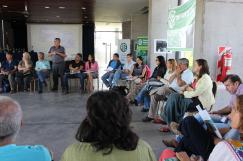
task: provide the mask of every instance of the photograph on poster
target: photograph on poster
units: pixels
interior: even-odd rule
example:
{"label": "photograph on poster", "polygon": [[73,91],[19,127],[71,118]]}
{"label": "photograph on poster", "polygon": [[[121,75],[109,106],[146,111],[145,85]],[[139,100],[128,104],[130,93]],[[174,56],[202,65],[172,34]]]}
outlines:
{"label": "photograph on poster", "polygon": [[167,51],[167,41],[164,39],[155,39],[154,42],[154,53],[158,54],[159,53],[163,53]]}

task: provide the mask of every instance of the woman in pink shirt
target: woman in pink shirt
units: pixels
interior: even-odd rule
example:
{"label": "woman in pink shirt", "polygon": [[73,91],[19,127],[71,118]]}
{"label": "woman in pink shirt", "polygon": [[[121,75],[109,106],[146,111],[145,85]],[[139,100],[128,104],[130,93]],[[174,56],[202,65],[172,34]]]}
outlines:
{"label": "woman in pink shirt", "polygon": [[88,57],[88,61],[85,64],[85,69],[87,76],[87,88],[88,92],[93,92],[94,89],[93,84],[93,80],[94,78],[98,78],[98,64],[95,60],[93,55],[90,54]]}

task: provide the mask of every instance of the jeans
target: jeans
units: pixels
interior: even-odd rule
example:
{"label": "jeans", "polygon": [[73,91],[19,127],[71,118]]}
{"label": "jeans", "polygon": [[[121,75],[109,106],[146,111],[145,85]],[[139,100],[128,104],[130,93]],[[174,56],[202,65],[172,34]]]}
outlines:
{"label": "jeans", "polygon": [[115,74],[111,71],[106,73],[101,77],[103,78],[101,78],[103,82],[106,86],[107,88],[108,86],[108,88],[112,86],[112,82],[114,75]]}
{"label": "jeans", "polygon": [[45,81],[45,79],[49,77],[49,71],[43,70],[39,71],[36,72],[36,73],[38,77],[38,89],[41,93],[43,89],[43,84]]}
{"label": "jeans", "polygon": [[150,98],[149,94],[147,90],[147,85],[145,85],[140,91],[136,97],[135,100],[139,103],[141,103],[143,100],[144,104],[144,109],[149,109],[150,105]]}
{"label": "jeans", "polygon": [[[222,117],[220,116],[215,115],[211,115],[211,117],[215,125],[218,129],[227,128],[231,128],[230,121],[227,122],[229,123],[225,123],[221,122]],[[240,140],[240,133],[238,129],[230,129],[224,136],[223,138],[227,140],[227,139]],[[206,129],[206,126],[203,121],[199,115],[200,114],[196,114],[194,117],[198,120],[200,124],[202,124],[205,129]]]}
{"label": "jeans", "polygon": [[118,86],[118,81],[121,79],[123,79],[127,77],[129,75],[125,73],[121,70],[117,70],[114,75],[114,77],[112,83],[112,87],[117,86]]}
{"label": "jeans", "polygon": [[15,90],[16,89],[15,74],[11,74],[5,75],[0,74],[0,89],[2,89],[2,83],[3,79],[8,79],[9,81],[11,90]]}
{"label": "jeans", "polygon": [[68,81],[70,78],[79,78],[80,80],[80,89],[84,88],[84,81],[86,77],[84,76],[87,76],[83,73],[78,73],[74,74],[65,74],[64,76],[64,80],[65,88],[68,92],[69,88]]}

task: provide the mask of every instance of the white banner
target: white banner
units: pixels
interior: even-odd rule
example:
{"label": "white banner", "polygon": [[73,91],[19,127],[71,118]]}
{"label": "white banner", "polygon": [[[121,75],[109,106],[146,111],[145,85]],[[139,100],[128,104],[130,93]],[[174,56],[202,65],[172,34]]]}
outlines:
{"label": "white banner", "polygon": [[130,39],[120,39],[122,40],[118,40],[118,55],[119,53],[121,63],[124,64],[126,61],[126,55],[131,52],[130,45],[130,41],[131,43]]}

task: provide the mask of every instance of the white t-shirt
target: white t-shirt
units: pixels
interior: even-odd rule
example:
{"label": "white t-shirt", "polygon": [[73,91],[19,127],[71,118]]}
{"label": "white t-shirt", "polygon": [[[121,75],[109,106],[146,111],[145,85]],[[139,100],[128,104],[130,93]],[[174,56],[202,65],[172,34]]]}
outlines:
{"label": "white t-shirt", "polygon": [[[188,85],[192,83],[194,78],[193,75],[192,71],[190,69],[186,69],[181,75],[181,79]],[[177,82],[177,79],[175,78],[170,85],[170,87],[174,89],[175,91],[180,92],[180,88]]]}
{"label": "white t-shirt", "polygon": [[123,68],[123,69],[127,69],[131,71],[133,66],[135,63],[134,61],[129,62],[131,63],[126,62]]}

